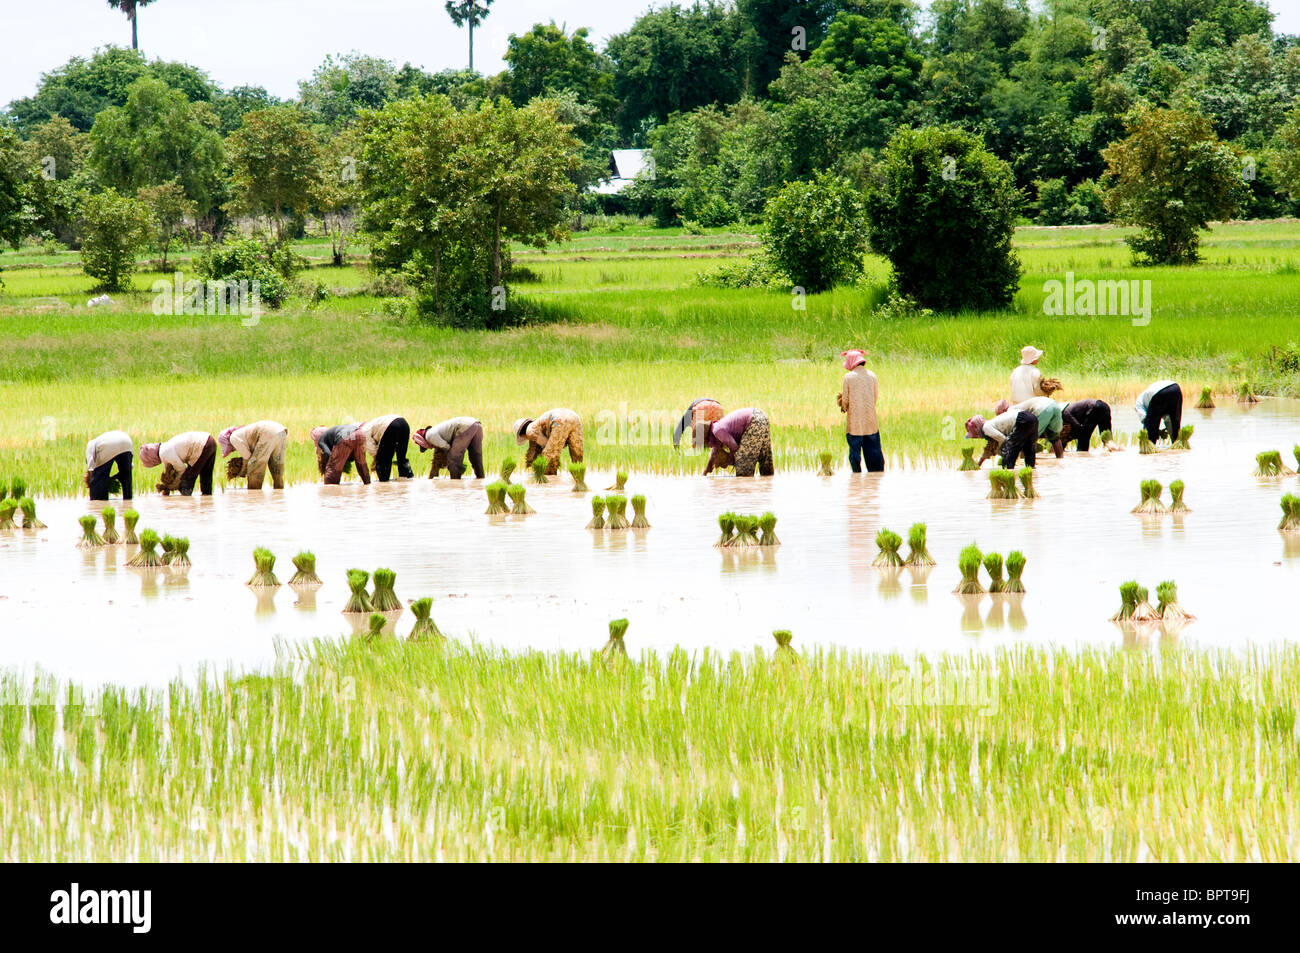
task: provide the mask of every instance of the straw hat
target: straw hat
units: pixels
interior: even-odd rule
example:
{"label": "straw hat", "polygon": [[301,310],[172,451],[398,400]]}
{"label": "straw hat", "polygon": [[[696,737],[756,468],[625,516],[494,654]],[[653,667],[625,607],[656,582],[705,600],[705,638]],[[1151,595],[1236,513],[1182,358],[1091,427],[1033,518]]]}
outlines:
{"label": "straw hat", "polygon": [[515,421],[513,428],[517,443],[520,447],[526,445],[528,441],[525,432],[529,426],[533,422],[533,418],[520,418]]}
{"label": "straw hat", "polygon": [[1022,359],[1021,363],[1025,365],[1031,365],[1037,362],[1043,355],[1043,351],[1031,345],[1027,345],[1022,348],[1021,355]]}

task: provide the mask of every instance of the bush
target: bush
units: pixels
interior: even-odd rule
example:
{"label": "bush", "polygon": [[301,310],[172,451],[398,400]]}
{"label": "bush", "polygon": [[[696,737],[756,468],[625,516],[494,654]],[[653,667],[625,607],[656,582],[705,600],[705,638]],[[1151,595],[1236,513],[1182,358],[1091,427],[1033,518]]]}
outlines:
{"label": "bush", "polygon": [[81,259],[83,271],[89,276],[99,280],[101,289],[108,291],[120,291],[135,271],[137,255],[147,247],[151,237],[152,216],[147,206],[133,197],[121,195],[111,188],[99,193],[84,195],[81,203],[82,235]]}
{"label": "bush", "polygon": [[900,296],[914,298],[920,306],[945,311],[1000,308],[1009,305],[1018,287],[1020,266],[1011,244],[1021,200],[1010,166],[987,150],[977,136],[952,126],[918,129],[904,128],[894,135],[870,174],[865,194],[872,248],[890,260]]}
{"label": "bush", "polygon": [[1103,189],[1093,180],[1085,180],[1071,189],[1063,178],[1035,182],[1038,194],[1036,223],[1042,225],[1075,225],[1101,223],[1107,221]]}
{"label": "bush", "polygon": [[194,264],[203,280],[246,281],[257,290],[261,302],[272,308],[280,308],[289,297],[292,278],[307,263],[286,244],[276,244],[253,238],[208,245]]}
{"label": "bush", "polygon": [[854,282],[862,273],[868,230],[863,204],[857,192],[847,180],[827,173],[810,182],[798,181],[788,183],[768,202],[765,212],[763,244],[772,264],[786,273],[793,284],[813,293],[824,291],[838,284]]}
{"label": "bush", "polygon": [[697,275],[697,284],[707,287],[734,288],[776,288],[787,289],[792,283],[789,275],[776,265],[766,253],[760,253],[727,264],[709,272],[702,272]]}

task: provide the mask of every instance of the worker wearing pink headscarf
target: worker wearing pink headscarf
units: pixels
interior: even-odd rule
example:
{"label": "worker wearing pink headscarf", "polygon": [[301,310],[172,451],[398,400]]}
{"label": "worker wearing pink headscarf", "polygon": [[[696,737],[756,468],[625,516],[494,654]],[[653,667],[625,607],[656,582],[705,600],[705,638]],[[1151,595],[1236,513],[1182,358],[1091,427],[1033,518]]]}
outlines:
{"label": "worker wearing pink headscarf", "polygon": [[185,496],[192,495],[197,482],[202,496],[210,496],[213,492],[213,474],[218,442],[210,433],[196,431],[179,434],[162,443],[148,443],[141,446],[139,456],[141,464],[146,468],[163,466],[163,474],[156,488],[164,496],[176,491]]}
{"label": "worker wearing pink headscarf", "polygon": [[854,473],[861,472],[864,456],[867,472],[882,472],[885,466],[876,413],[878,382],[876,375],[866,367],[866,355],[862,350],[853,349],[842,352],[846,372],[837,402],[842,413],[846,414],[846,440],[848,445],[850,466]]}

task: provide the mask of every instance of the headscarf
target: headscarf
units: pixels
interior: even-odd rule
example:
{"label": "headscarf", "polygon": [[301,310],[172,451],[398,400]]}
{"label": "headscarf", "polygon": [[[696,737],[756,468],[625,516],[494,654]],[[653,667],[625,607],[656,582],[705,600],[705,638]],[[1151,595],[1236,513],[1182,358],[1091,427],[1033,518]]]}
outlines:
{"label": "headscarf", "polygon": [[983,428],[987,420],[981,415],[974,415],[966,421],[966,431],[967,437],[973,439],[983,436]]}
{"label": "headscarf", "polygon": [[852,349],[841,352],[841,356],[844,357],[844,367],[846,371],[851,371],[855,368],[866,363],[866,355],[861,349]]}
{"label": "headscarf", "polygon": [[142,465],[147,468],[157,467],[161,464],[160,451],[160,443],[148,443],[141,445],[139,452],[139,457]]}

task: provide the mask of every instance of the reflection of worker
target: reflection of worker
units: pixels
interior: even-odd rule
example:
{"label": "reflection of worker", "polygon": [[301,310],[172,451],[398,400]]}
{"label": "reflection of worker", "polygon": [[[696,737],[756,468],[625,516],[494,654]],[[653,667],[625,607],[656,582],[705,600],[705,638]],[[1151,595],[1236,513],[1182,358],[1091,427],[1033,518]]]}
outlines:
{"label": "reflection of worker", "polygon": [[1062,439],[1064,443],[1076,442],[1076,452],[1087,452],[1090,447],[1092,435],[1096,431],[1104,432],[1112,430],[1111,408],[1106,402],[1096,399],[1088,399],[1069,403],[1062,411],[1063,424]]}
{"label": "reflection of worker", "polygon": [[467,455],[476,478],[482,479],[484,475],[482,450],[484,434],[482,423],[473,417],[463,416],[446,420],[440,423],[422,428],[413,434],[413,440],[422,452],[432,449],[433,455],[428,478],[435,478],[444,467],[453,481],[461,479],[465,466],[465,459]]}
{"label": "reflection of worker", "polygon": [[737,476],[754,476],[756,471],[765,476],[771,476],[774,470],[769,421],[765,413],[757,408],[743,408],[730,413],[711,425],[706,436],[706,446],[711,452],[704,471],[706,476],[715,469],[734,465]]}
{"label": "reflection of worker", "polygon": [[862,457],[865,457],[867,472],[882,472],[885,466],[876,414],[878,383],[875,373],[867,369],[865,353],[859,349],[842,352],[846,372],[837,401],[841,410],[846,416],[846,439],[851,470],[855,473],[862,472]]}
{"label": "reflection of worker", "polygon": [[1032,468],[1036,463],[1036,444],[1039,433],[1039,419],[1029,410],[1018,408],[1007,408],[989,421],[981,415],[974,415],[966,421],[966,433],[968,438],[975,439],[984,438],[986,442],[985,449],[978,462],[977,467],[996,453],[1000,454],[1002,468],[1007,469],[1014,468],[1018,457],[1023,454],[1026,465]]}
{"label": "reflection of worker", "polygon": [[284,470],[288,432],[285,426],[273,420],[263,420],[245,425],[228,427],[216,436],[223,458],[235,454],[226,464],[226,480],[245,478],[248,490],[260,490],[266,473],[269,468],[274,490],[284,489]]}
{"label": "reflection of worker", "polygon": [[723,406],[716,400],[709,398],[699,398],[691,404],[675,427],[672,440],[675,448],[679,447],[684,433],[689,429],[692,435],[692,449],[701,449],[704,445],[707,427],[724,416]]}
{"label": "reflection of worker", "polygon": [[107,501],[109,497],[109,487],[114,470],[121,486],[122,498],[127,501],[132,500],[132,485],[133,443],[129,435],[122,431],[110,431],[97,436],[88,442],[86,448],[86,470],[82,482],[88,487],[91,501]]}
{"label": "reflection of worker", "polygon": [[571,462],[583,463],[583,437],[581,421],[577,413],[566,408],[556,408],[548,411],[537,418],[521,418],[515,422],[513,430],[518,444],[527,447],[524,466],[531,467],[533,460],[540,455],[548,459],[546,473],[550,475],[558,473],[560,455],[567,445]]}
{"label": "reflection of worker", "polygon": [[365,435],[360,424],[340,424],[330,427],[316,427],[310,433],[315,446],[318,468],[326,485],[339,485],[343,476],[355,464],[359,476],[364,484],[370,484],[370,472],[366,461],[365,446]]}
{"label": "reflection of worker", "polygon": [[208,496],[213,494],[213,474],[218,443],[210,433],[196,431],[179,434],[162,443],[151,443],[142,445],[139,456],[141,464],[147,469],[162,465],[164,470],[156,489],[165,496],[177,491],[184,496],[191,496],[198,481],[201,495]]}
{"label": "reflection of worker", "polygon": [[365,441],[365,455],[373,461],[373,468],[378,482],[388,482],[395,462],[400,477],[412,478],[413,471],[408,459],[408,451],[411,433],[409,424],[402,416],[391,414],[370,419],[359,426]]}
{"label": "reflection of worker", "polygon": [[[1141,425],[1146,429],[1149,439],[1154,443],[1158,441],[1162,435],[1171,440],[1176,439],[1181,428],[1181,420],[1183,397],[1180,386],[1174,381],[1162,380],[1154,383],[1139,396],[1135,405]],[[1162,424],[1168,425],[1162,431]]]}

